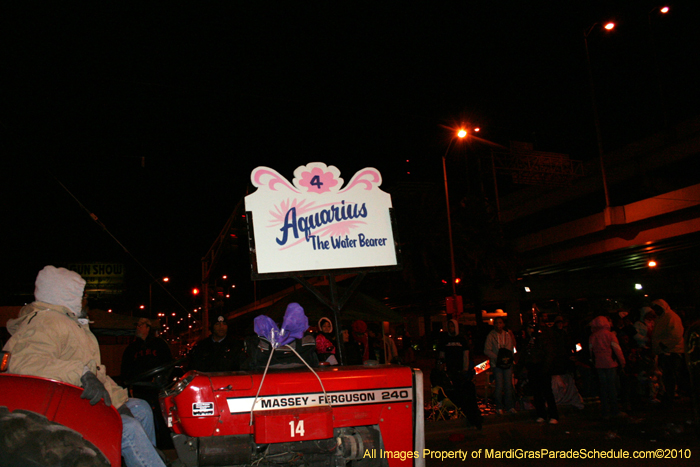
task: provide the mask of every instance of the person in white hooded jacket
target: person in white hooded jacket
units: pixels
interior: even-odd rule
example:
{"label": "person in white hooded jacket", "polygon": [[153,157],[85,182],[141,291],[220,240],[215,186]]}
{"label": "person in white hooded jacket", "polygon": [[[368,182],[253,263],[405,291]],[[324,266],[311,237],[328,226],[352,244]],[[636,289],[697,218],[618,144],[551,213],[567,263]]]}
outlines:
{"label": "person in white hooded jacket", "polygon": [[72,384],[83,388],[82,398],[89,399],[91,406],[103,399],[107,406],[114,404],[120,414],[123,422],[122,439],[122,455],[128,467],[165,466],[155,447],[155,433],[151,408],[145,401],[138,399],[128,399],[127,391],[119,386],[107,375],[105,366],[101,364],[99,346],[97,340],[90,330],[83,305],[85,282],[75,271],[47,266],[38,273],[35,285],[35,301],[21,309],[18,318],[8,321],[7,328],[11,337],[3,348],[12,354],[8,371],[12,373],[48,378]]}
{"label": "person in white hooded jacket", "polygon": [[663,374],[664,392],[661,401],[669,405],[674,398],[678,381],[685,358],[684,335],[684,328],[680,318],[662,298],[652,301],[652,308],[658,316],[652,336],[652,352],[658,356],[658,364]]}

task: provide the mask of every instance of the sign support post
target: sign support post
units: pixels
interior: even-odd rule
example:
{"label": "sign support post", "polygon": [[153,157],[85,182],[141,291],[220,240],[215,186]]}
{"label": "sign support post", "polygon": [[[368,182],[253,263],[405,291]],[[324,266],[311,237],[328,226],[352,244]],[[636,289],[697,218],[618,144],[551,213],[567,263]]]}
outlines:
{"label": "sign support post", "polygon": [[[292,183],[273,169],[259,166],[251,173],[251,182],[258,189],[245,197],[245,208],[248,224],[249,246],[253,280],[292,277],[332,310],[337,342],[337,356],[341,366],[345,363],[340,317],[343,308],[368,272],[395,271],[402,269],[401,255],[390,195],[379,188],[382,181],[380,172],[373,168],[365,168],[357,172],[345,187],[338,168],[317,162],[296,168]],[[326,297],[302,276],[326,276],[329,284],[330,298]],[[335,276],[350,273],[356,275],[351,285],[340,298]]]}

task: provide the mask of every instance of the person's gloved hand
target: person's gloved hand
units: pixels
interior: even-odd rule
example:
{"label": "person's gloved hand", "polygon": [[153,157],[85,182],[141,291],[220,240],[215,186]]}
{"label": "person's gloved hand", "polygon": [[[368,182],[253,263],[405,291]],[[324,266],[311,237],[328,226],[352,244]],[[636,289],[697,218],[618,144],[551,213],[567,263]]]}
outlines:
{"label": "person's gloved hand", "polygon": [[122,406],[117,409],[118,413],[121,415],[130,416],[128,417],[135,418],[133,414],[130,410],[126,405],[127,404],[123,404]]}
{"label": "person's gloved hand", "polygon": [[94,373],[87,371],[81,378],[81,382],[84,390],[80,397],[83,399],[89,399],[90,404],[95,405],[103,398],[106,406],[111,406],[111,397],[103,384]]}

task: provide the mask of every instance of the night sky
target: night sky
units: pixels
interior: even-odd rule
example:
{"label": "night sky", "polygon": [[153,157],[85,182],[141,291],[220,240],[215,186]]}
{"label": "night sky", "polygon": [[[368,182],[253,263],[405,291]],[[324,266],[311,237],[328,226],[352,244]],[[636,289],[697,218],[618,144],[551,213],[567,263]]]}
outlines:
{"label": "night sky", "polygon": [[648,1],[478,2],[216,2],[198,3],[101,2],[94,4],[11,2],[0,7],[0,102],[2,297],[20,289],[31,293],[33,280],[42,265],[100,261],[125,263],[143,296],[148,280],[138,265],[87,215],[89,210],[154,276],[173,276],[172,288],[182,294],[199,280],[201,259],[246,191],[253,167],[268,165],[291,179],[295,167],[317,161],[337,166],[346,180],[364,166],[374,166],[383,173],[385,190],[404,180],[432,180],[441,185],[441,157],[450,138],[449,126],[479,126],[482,141],[472,140],[466,152],[494,144],[507,147],[511,140],[532,142],[538,150],[565,153],[583,161],[596,156],[582,32],[596,22],[614,18],[619,24],[611,35],[596,27],[588,36],[605,149],[612,150],[664,127],[664,108],[671,124],[698,114],[698,2],[674,2],[670,14],[660,17]]}

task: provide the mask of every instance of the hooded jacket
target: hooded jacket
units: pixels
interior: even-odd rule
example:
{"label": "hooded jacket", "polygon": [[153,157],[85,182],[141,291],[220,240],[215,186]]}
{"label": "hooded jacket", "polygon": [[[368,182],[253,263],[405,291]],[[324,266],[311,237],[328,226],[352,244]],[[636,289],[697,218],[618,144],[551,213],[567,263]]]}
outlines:
{"label": "hooded jacket", "polygon": [[[333,326],[331,320],[323,316],[318,322],[319,333],[316,337],[316,350],[321,360],[324,361],[330,355],[336,353],[335,345],[332,330],[333,332]],[[329,322],[331,329],[328,333],[322,332],[322,326],[323,322]]]}
{"label": "hooded jacket", "polygon": [[503,330],[500,334],[495,328],[487,335],[485,343],[484,352],[489,359],[491,368],[496,368],[496,363],[500,347],[501,348],[506,348],[512,352],[515,347],[515,338],[510,330]]}
{"label": "hooded jacket", "polygon": [[652,347],[653,353],[657,355],[667,353],[684,353],[684,328],[680,318],[663,299],[653,300],[652,303],[663,308],[664,312],[661,316],[657,318],[652,337]]}
{"label": "hooded jacket", "polygon": [[618,361],[623,367],[626,363],[616,335],[610,331],[610,320],[604,316],[597,316],[591,323],[592,334],[589,339],[589,346],[594,363],[595,368],[607,369],[618,367]]}
{"label": "hooded jacket", "polygon": [[86,320],[78,318],[80,307],[75,306],[81,302],[85,282],[77,273],[61,268],[46,267],[37,276],[35,297],[45,297],[59,303],[47,303],[38,300],[21,308],[18,318],[7,321],[7,329],[12,336],[3,349],[12,353],[8,371],[11,373],[43,377],[81,386],[81,377],[86,369],[96,374],[110,394],[114,406],[118,408],[127,400],[127,391],[117,385],[106,373],[106,368],[101,364],[99,346],[97,340],[90,330]]}

